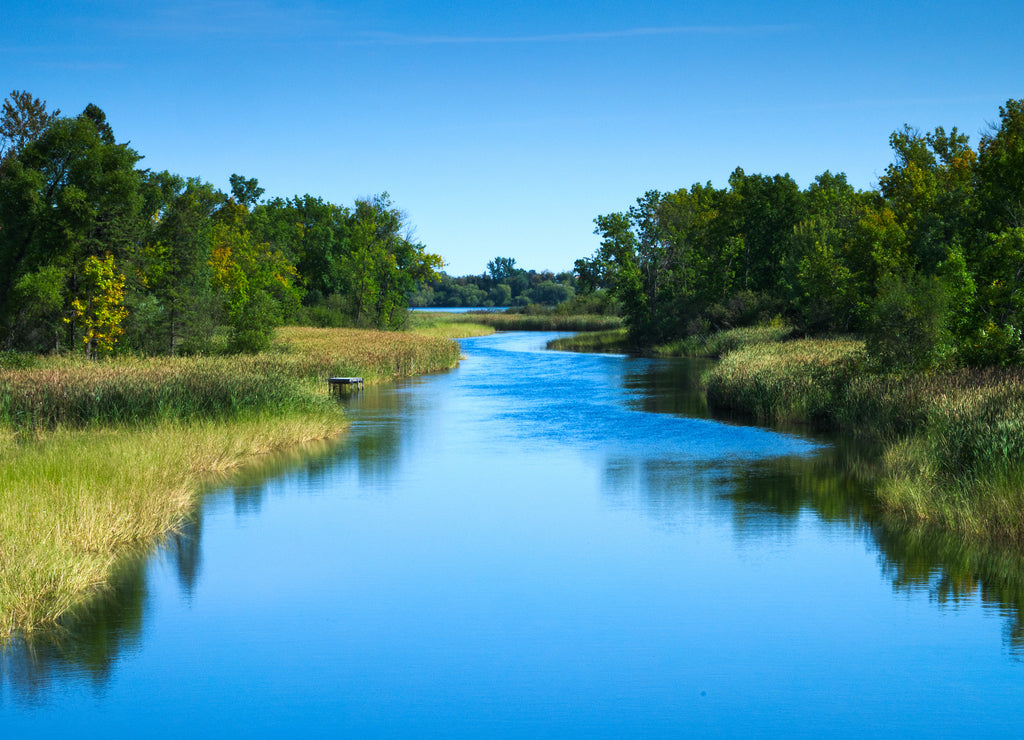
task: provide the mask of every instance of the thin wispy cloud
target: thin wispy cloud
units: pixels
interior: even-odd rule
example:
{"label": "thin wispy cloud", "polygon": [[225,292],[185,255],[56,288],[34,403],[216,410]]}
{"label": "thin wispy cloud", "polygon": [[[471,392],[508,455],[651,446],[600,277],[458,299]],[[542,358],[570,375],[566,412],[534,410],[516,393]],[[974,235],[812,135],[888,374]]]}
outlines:
{"label": "thin wispy cloud", "polygon": [[358,42],[364,43],[422,45],[445,45],[545,43],[599,41],[659,36],[708,35],[744,35],[789,32],[799,28],[794,25],[761,25],[757,26],[695,26],[645,27],[621,30],[506,36],[479,36],[415,35],[385,32],[367,32],[360,35]]}

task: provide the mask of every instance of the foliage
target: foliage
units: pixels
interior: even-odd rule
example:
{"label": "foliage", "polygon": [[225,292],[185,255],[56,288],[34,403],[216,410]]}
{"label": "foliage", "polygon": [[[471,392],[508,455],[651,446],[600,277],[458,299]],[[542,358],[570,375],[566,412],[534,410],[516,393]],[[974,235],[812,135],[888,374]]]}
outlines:
{"label": "foliage", "polygon": [[922,133],[906,125],[889,137],[894,157],[874,192],[854,191],[843,174],[823,173],[804,191],[787,175],[748,174],[737,167],[723,190],[701,183],[669,193],[647,192],[626,211],[598,216],[594,221],[601,243],[594,255],[575,262],[581,291],[606,290],[621,307],[633,344],[644,347],[702,338],[724,329],[761,323],[779,317],[809,335],[858,332],[868,336],[868,350],[877,365],[907,373],[956,365],[1014,365],[1022,360],[1021,334],[1024,329],[1024,209],[1024,101],[1010,100],[1000,111],[1000,120],[973,151],[967,137],[955,128]]}
{"label": "foliage", "polygon": [[46,102],[32,97],[28,92],[14,90],[4,102],[0,116],[0,162],[7,154],[16,155],[30,142],[43,133],[60,115],[60,109],[50,112],[46,112]]}
{"label": "foliage", "polygon": [[75,320],[82,328],[82,339],[86,346],[86,355],[94,360],[102,353],[110,353],[118,339],[124,332],[122,324],[128,312],[124,305],[124,292],[125,276],[117,271],[111,254],[107,254],[102,260],[94,256],[87,257],[82,269],[84,297],[72,299],[71,306],[74,311],[74,319],[66,319],[67,323]]}
{"label": "foliage", "polygon": [[[358,200],[352,210],[308,195],[260,202],[264,192],[257,179],[231,174],[229,196],[197,178],[137,169],[140,154],[117,140],[103,110],[91,104],[78,116],[64,118],[28,93],[14,91],[4,105],[0,125],[0,327],[6,349],[58,352],[81,345],[89,355],[120,350],[173,355],[213,351],[218,326],[229,327],[228,350],[252,352],[267,347],[276,325],[301,318],[323,324],[396,328],[404,323],[408,296],[417,286],[435,279],[442,260],[413,239],[407,216],[385,194]],[[108,258],[117,266],[118,286],[99,273]]]}
{"label": "foliage", "polygon": [[481,275],[471,275],[453,277],[442,272],[419,284],[409,297],[410,305],[421,308],[434,307],[470,307],[483,308],[540,305],[551,307],[569,302],[575,296],[576,278],[571,272],[554,273],[547,271],[524,270],[515,266],[515,259],[500,256],[488,262],[487,272]]}

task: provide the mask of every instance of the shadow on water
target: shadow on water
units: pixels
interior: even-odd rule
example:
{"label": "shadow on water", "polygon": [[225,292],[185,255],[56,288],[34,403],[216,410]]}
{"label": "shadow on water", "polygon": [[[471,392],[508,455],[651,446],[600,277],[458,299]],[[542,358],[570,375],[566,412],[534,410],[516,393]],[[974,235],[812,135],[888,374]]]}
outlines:
{"label": "shadow on water", "polygon": [[[817,439],[823,445],[813,454],[744,459],[677,460],[655,449],[651,455],[599,446],[603,467],[599,472],[603,499],[607,506],[636,508],[666,527],[692,512],[699,501],[701,513],[728,523],[737,539],[777,538],[806,516],[857,533],[877,555],[880,569],[896,592],[923,593],[940,609],[977,600],[1004,616],[1007,650],[1019,660],[1024,654],[1024,554],[1015,549],[981,545],[921,530],[893,527],[882,522],[871,504],[877,452],[851,440]],[[64,620],[58,630],[11,642],[0,654],[0,691],[11,691],[19,701],[30,705],[44,700],[56,683],[76,679],[102,691],[118,658],[137,648],[147,610],[146,572],[149,556],[125,560],[109,592]],[[353,430],[341,440],[269,458],[239,472],[205,496],[206,503],[230,498],[236,519],[257,515],[276,488],[267,483],[285,475],[297,477],[314,489],[342,462],[360,477],[381,481],[390,478],[415,434],[421,416],[407,411],[422,400],[421,384],[441,381],[434,379],[411,381],[392,388],[369,388],[344,402],[351,405]],[[710,417],[698,385],[705,362],[626,359],[620,375],[622,404],[634,411],[704,419]],[[160,556],[174,568],[182,596],[188,600],[202,576],[203,507],[160,548]],[[515,422],[533,421],[530,407],[516,407],[513,398],[501,412]],[[573,361],[562,357],[559,366],[561,373]],[[592,441],[580,430],[569,430],[580,434],[584,444]],[[521,380],[513,378],[493,382],[514,384]],[[486,379],[463,381],[469,384],[492,382]]]}

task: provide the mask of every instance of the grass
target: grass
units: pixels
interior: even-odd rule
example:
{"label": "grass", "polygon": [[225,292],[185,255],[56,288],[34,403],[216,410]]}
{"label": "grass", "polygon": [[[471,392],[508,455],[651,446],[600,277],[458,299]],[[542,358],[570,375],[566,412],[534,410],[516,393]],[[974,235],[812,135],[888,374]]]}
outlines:
{"label": "grass", "polygon": [[959,535],[1024,544],[1024,369],[961,370],[953,373],[885,374],[870,369],[862,342],[854,339],[798,340],[778,342],[753,342],[729,351],[705,378],[709,406],[767,423],[807,423],[871,439],[883,443],[882,476],[875,492],[880,506],[887,516],[904,523],[924,523]]}
{"label": "grass", "polygon": [[[642,353],[656,357],[719,357],[742,346],[781,341],[792,333],[791,327],[781,326],[748,327],[718,332],[707,337],[695,336],[652,347]],[[588,330],[571,337],[555,339],[548,343],[547,348],[566,351],[623,353],[638,352],[629,340],[627,328],[612,328],[604,330]]]}
{"label": "grass", "polygon": [[622,323],[621,317],[595,314],[565,315],[553,312],[541,313],[491,313],[452,314],[452,322],[457,323],[464,322],[482,324],[503,331],[573,331],[577,332],[592,331],[602,331],[620,328]]}
{"label": "grass", "polygon": [[141,427],[96,429],[85,432],[62,429],[32,443],[6,447],[0,473],[0,638],[50,625],[89,596],[102,592],[119,558],[149,547],[180,524],[193,508],[206,480],[236,468],[257,455],[339,434],[343,428],[343,417],[326,409],[322,413],[294,412],[283,414],[249,412],[236,419],[187,422],[166,421]]}
{"label": "grass", "polygon": [[582,352],[625,353],[631,351],[631,344],[628,338],[628,331],[624,328],[619,328],[600,331],[591,331],[581,332],[569,337],[563,337],[552,340],[547,343],[547,349]]}
{"label": "grass", "polygon": [[440,312],[411,312],[407,328],[412,332],[419,335],[444,338],[459,338],[490,335],[494,333],[495,328],[476,322],[460,321],[456,322],[452,318],[456,314]]}
{"label": "grass", "polygon": [[659,357],[720,357],[742,347],[767,343],[781,342],[792,334],[792,328],[782,324],[774,325],[744,327],[716,332],[707,336],[693,336],[662,345],[656,345],[652,350],[651,355]]}
{"label": "grass", "polygon": [[346,422],[339,406],[330,399],[325,382],[330,375],[360,375],[369,383],[453,367],[459,359],[458,345],[448,339],[404,333],[330,329],[289,328],[279,331],[272,350],[252,356],[177,358],[119,358],[97,363],[61,358],[5,358],[0,372],[0,640],[55,624],[73,608],[106,589],[117,562],[131,553],[147,549],[185,520],[209,477],[236,469],[254,456],[341,434]]}
{"label": "grass", "polygon": [[121,358],[95,363],[79,358],[59,358],[20,369],[0,370],[0,425],[18,431],[87,426],[91,424],[120,424],[169,419],[224,418],[248,410],[301,410],[315,407],[321,402],[327,376],[362,376],[368,384],[455,366],[460,353],[455,343],[441,338],[404,333],[362,330],[291,327],[279,331],[272,349],[255,355],[172,358]]}

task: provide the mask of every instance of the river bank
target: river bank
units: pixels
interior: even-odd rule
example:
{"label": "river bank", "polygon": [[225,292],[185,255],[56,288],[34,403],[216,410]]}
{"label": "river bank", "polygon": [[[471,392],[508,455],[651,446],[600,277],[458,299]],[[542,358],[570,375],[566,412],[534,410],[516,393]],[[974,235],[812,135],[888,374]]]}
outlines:
{"label": "river bank", "polygon": [[340,435],[347,424],[340,406],[327,394],[326,377],[361,375],[370,384],[453,367],[459,360],[458,344],[446,338],[406,333],[293,327],[280,330],[270,351],[254,355],[177,358],[121,358],[95,363],[70,358],[8,357],[0,376],[0,640],[57,623],[65,613],[104,589],[116,562],[134,551],[148,548],[187,518],[206,484],[258,455]]}
{"label": "river bank", "polygon": [[[786,326],[726,330],[702,340],[691,339],[651,349],[652,356],[708,356],[720,359],[702,378],[709,406],[718,413],[743,417],[760,424],[803,425],[867,439],[881,447],[875,492],[882,515],[900,526],[926,526],[981,540],[1024,544],[1024,432],[1024,373],[1019,369],[960,370],[946,373],[888,374],[870,366],[863,340],[855,338],[810,339],[790,337]],[[612,330],[556,340],[550,347],[563,350],[629,352],[626,330]]]}
{"label": "river bank", "polygon": [[726,353],[705,377],[709,405],[721,411],[741,414],[762,423],[803,423],[872,439],[884,445],[876,494],[883,513],[901,522],[928,524],[969,537],[1024,544],[1024,372],[1016,368],[961,370],[947,373],[887,374],[870,367],[862,341],[855,339],[796,339],[787,341],[747,343]]}

